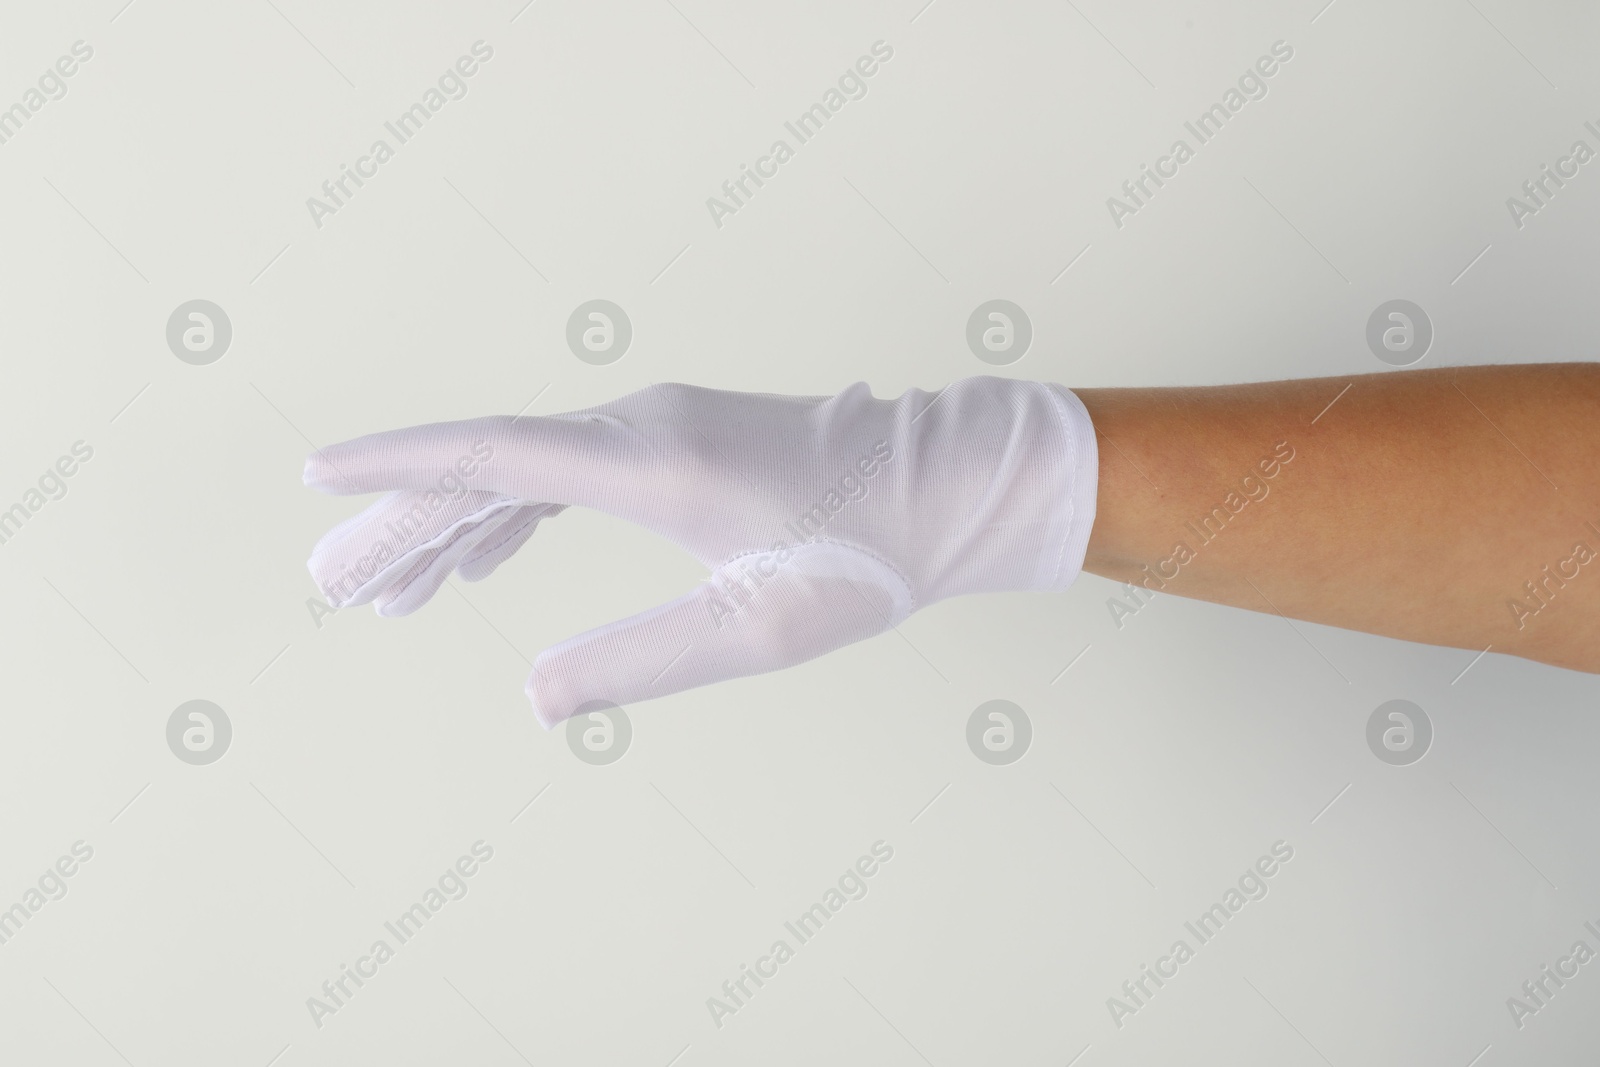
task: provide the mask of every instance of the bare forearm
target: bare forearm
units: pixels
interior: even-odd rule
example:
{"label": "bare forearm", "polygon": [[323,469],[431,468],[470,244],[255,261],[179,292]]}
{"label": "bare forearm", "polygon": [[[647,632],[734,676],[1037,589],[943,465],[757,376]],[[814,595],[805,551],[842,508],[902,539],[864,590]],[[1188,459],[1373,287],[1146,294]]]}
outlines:
{"label": "bare forearm", "polygon": [[1432,644],[1501,651],[1586,671],[1600,671],[1600,467],[1600,363],[1430,370],[1221,387],[1078,390],[1100,435],[1100,503],[1084,569],[1151,589]]}

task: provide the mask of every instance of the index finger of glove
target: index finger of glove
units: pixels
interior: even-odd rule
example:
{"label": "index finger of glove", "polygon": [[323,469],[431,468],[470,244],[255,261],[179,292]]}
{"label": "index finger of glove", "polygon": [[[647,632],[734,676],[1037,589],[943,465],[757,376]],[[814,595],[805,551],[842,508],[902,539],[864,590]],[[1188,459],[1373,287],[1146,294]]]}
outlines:
{"label": "index finger of glove", "polygon": [[306,459],[304,484],[330,494],[344,495],[401,490],[434,490],[451,496],[465,489],[498,493],[528,501],[583,505],[607,510],[619,492],[647,481],[651,447],[632,429],[611,416],[589,413],[559,416],[493,417],[425,425],[369,435],[319,449]]}

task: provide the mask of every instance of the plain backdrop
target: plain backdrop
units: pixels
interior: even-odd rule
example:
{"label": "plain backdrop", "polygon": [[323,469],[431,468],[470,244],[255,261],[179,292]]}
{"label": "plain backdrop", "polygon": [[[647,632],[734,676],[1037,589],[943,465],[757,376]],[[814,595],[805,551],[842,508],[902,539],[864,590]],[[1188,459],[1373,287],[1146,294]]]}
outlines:
{"label": "plain backdrop", "polygon": [[[594,766],[534,722],[521,687],[539,649],[685,592],[703,572],[641,529],[576,509],[551,522],[488,582],[454,582],[418,615],[389,621],[362,607],[320,616],[304,562],[316,538],[361,505],[303,489],[300,465],[311,447],[414,422],[587,407],[655,381],[818,395],[866,379],[879,397],[988,372],[1087,386],[1210,383],[1390,371],[1366,345],[1366,320],[1386,300],[1415,301],[1436,331],[1421,366],[1594,358],[1600,161],[1587,164],[1519,227],[1506,202],[1600,123],[1600,14],[1584,4],[1467,0],[1191,3],[667,0],[316,4],[301,0],[62,0],[0,9],[0,108],[21,101],[79,40],[94,52],[0,147],[0,509],[22,501],[76,441],[94,452],[1,548],[0,909],[19,902],[77,841],[94,851],[0,948],[0,1058],[9,1063],[186,1064],[1080,1064],[1482,1065],[1571,1063],[1600,1036],[1600,962],[1586,965],[1519,1027],[1506,1002],[1600,923],[1594,678],[1499,656],[1420,646],[1167,597],[1116,623],[1111,582],[1085,576],[1069,593],[944,601],[882,636],[807,665],[627,708],[634,735],[621,760]],[[1281,40],[1294,56],[1135,213],[1116,224],[1106,203]],[[708,1006],[878,841],[894,857],[720,1027]],[[480,840],[494,856],[331,1016],[307,1006]],[[1024,308],[1034,339],[1018,362],[990,367],[967,348],[967,317],[992,298]],[[568,350],[566,320],[592,298],[624,308],[634,336],[622,359],[596,367]],[[1395,767],[1368,748],[1368,717],[1393,698],[1415,702],[1434,728],[1422,760]],[[968,717],[989,699],[1014,701],[1033,725],[1025,756],[995,767],[968,749]],[[208,366],[178,360],[165,339],[173,310],[198,298],[224,309],[233,340]],[[167,746],[173,709],[199,698],[223,708],[233,733],[222,759],[192,766]],[[1294,857],[1204,946],[1185,929],[1279,841]],[[894,56],[803,146],[784,130],[880,40]],[[384,130],[480,40],[494,53],[405,145]],[[781,137],[795,154],[720,227],[705,203]],[[1135,1013],[1115,1020],[1107,1002],[1181,938],[1197,950]],[[331,215],[306,203],[384,137],[396,152]]]}

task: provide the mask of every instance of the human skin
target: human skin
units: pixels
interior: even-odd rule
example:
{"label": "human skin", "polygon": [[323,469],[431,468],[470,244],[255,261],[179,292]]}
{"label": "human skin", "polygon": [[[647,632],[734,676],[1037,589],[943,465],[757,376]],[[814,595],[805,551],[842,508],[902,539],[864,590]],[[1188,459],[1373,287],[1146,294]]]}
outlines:
{"label": "human skin", "polygon": [[[1193,553],[1159,591],[1419,642],[1507,653],[1562,667],[1600,673],[1600,557],[1574,555],[1577,544],[1600,551],[1600,363],[1448,368],[1213,387],[1074,390],[1088,408],[1099,436],[1098,512],[1083,569],[1110,579],[1157,587],[1147,576],[1183,541]],[[1232,491],[1245,499],[1240,480],[1251,474],[1271,492],[1228,516],[1213,540],[1203,543],[1192,528]],[[1286,441],[1295,456],[1268,480],[1256,465]]]}

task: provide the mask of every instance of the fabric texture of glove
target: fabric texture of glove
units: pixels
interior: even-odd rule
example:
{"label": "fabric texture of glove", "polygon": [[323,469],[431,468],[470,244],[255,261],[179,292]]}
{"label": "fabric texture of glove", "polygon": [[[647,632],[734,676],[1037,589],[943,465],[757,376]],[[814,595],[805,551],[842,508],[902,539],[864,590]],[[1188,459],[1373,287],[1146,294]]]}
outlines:
{"label": "fabric texture of glove", "polygon": [[526,687],[537,717],[546,728],[606,702],[624,705],[735,677],[782,669],[885,631],[922,606],[952,596],[981,592],[1065,589],[1080,573],[1094,517],[1098,467],[1094,430],[1082,402],[1063,386],[978,376],[953,383],[935,395],[914,388],[895,399],[879,399],[861,382],[830,398],[730,392],[659,383],[594,408],[551,416],[491,417],[380,433],[332,446],[307,457],[305,484],[331,494],[387,493],[376,504],[329,532],[314,549],[308,568],[334,607],[374,602],[380,615],[408,615],[432,597],[453,570],[469,581],[483,579],[531,537],[539,522],[573,505],[599,509],[669,538],[711,570],[710,577],[680,599],[572,638],[539,654]]}

